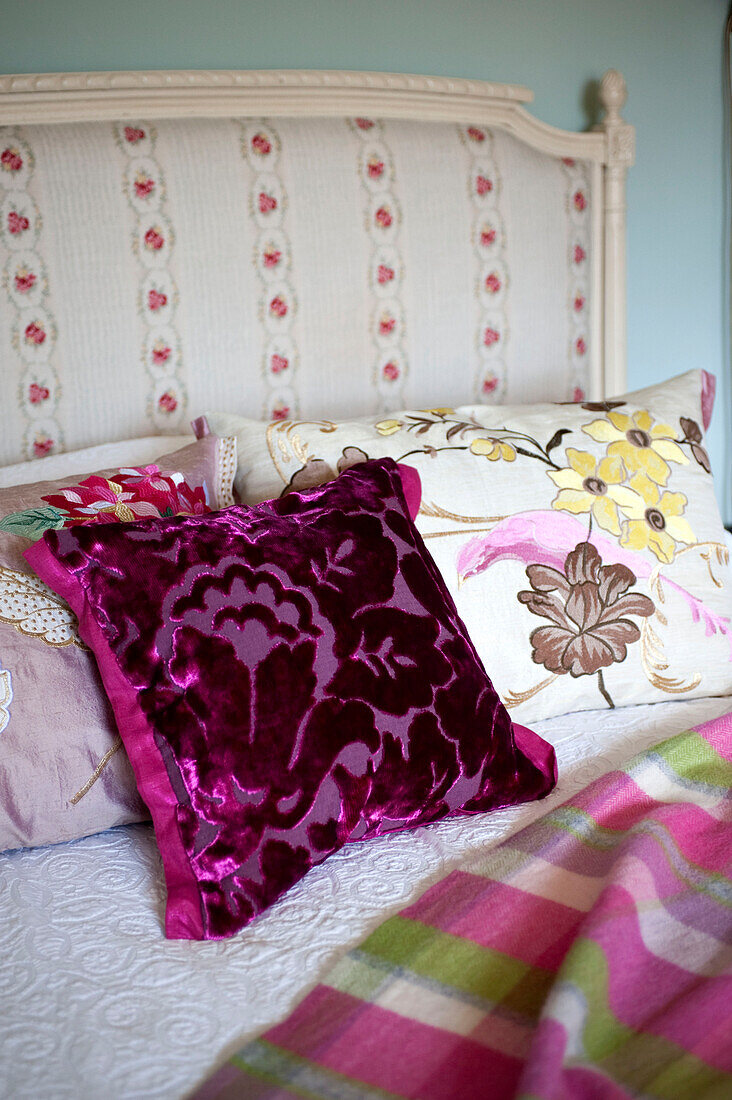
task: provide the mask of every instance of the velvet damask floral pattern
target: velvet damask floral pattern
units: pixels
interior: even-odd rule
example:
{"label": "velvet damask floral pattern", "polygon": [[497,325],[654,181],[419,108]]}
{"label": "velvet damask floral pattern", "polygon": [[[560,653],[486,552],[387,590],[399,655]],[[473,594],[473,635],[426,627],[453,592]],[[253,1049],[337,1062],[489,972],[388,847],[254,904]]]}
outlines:
{"label": "velvet damask floral pattern", "polygon": [[150,807],[165,866],[168,895],[166,931],[172,937],[221,938],[239,930],[307,872],[346,842],[432,822],[454,813],[473,813],[546,795],[556,782],[553,749],[529,731],[513,726],[472,646],[446,588],[408,514],[398,468],[387,459],[354,465],[331,484],[248,509],[234,507],[210,517],[171,518],[124,526],[75,527],[49,533],[27,555],[33,565],[76,608],[83,637],[93,648],[144,798]]}

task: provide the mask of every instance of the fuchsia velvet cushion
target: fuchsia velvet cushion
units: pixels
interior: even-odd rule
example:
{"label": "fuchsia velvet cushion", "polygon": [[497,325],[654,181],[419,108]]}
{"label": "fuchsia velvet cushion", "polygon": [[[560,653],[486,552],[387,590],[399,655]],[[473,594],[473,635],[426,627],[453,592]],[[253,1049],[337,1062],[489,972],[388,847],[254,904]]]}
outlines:
{"label": "fuchsia velvet cushion", "polygon": [[459,619],[452,600],[409,515],[397,467],[390,458],[354,466],[331,484],[249,508],[233,507],[212,516],[143,521],[133,526],[93,526],[50,532],[26,554],[31,564],[75,608],[83,637],[94,651],[142,794],[150,809],[164,863],[168,895],[165,930],[170,937],[215,939],[230,935],[246,925],[308,871],[348,841],[545,796],[557,781],[553,749],[534,734],[511,724]]}

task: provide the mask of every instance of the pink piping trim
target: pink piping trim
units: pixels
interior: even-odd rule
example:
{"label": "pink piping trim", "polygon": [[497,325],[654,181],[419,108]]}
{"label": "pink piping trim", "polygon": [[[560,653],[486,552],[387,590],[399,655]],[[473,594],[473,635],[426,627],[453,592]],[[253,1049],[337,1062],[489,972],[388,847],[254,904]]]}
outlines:
{"label": "pink piping trim", "polygon": [[704,430],[707,431],[711,423],[716,391],[716,376],[706,370],[702,370],[701,404],[703,424]]}

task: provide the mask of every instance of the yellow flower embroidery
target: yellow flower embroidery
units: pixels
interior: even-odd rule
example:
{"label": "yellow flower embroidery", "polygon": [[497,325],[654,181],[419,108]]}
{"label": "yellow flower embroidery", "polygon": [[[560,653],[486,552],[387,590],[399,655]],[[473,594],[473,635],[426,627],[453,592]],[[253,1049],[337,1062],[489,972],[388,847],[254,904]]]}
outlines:
{"label": "yellow flower embroidery", "polygon": [[395,419],[388,419],[378,422],[375,426],[376,430],[383,436],[389,436],[400,430],[402,426],[402,422]]}
{"label": "yellow flower embroidery", "polygon": [[513,462],[516,458],[516,451],[510,444],[490,437],[482,437],[474,439],[471,443],[470,448],[471,453],[488,458],[491,461],[497,461],[501,459],[508,462]]}
{"label": "yellow flower embroidery", "polygon": [[420,410],[425,413],[442,416],[450,415],[454,414],[454,409],[451,407],[433,407],[431,408]]}
{"label": "yellow flower embroidery", "polygon": [[617,536],[621,531],[618,508],[625,504],[631,507],[638,503],[638,494],[626,486],[621,485],[625,478],[625,471],[620,457],[605,457],[598,462],[593,455],[567,447],[566,456],[569,467],[558,471],[548,471],[549,476],[560,490],[552,503],[553,507],[576,515],[590,513],[599,526]]}
{"label": "yellow flower embroidery", "polygon": [[681,493],[662,492],[657,484],[643,473],[638,473],[630,480],[630,485],[636,493],[638,500],[635,504],[623,504],[622,510],[626,518],[622,524],[621,545],[632,550],[650,549],[661,562],[670,563],[673,559],[677,543],[692,544],[698,542],[687,520],[682,515],[688,499]]}
{"label": "yellow flower embroidery", "polygon": [[640,410],[631,416],[614,410],[608,412],[607,419],[598,419],[582,427],[583,431],[596,441],[609,444],[607,452],[610,457],[618,457],[622,459],[630,475],[642,472],[659,485],[665,486],[670,474],[669,460],[681,464],[688,464],[688,460],[674,439],[675,432],[670,425],[659,423],[654,424],[653,419],[646,410]]}

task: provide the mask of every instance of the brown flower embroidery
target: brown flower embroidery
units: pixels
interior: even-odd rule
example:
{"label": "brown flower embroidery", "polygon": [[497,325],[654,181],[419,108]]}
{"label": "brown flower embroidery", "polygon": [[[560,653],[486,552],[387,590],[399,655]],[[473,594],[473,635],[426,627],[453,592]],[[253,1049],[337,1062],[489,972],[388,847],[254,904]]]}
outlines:
{"label": "brown flower embroidery", "polygon": [[368,460],[368,455],[358,447],[350,446],[344,448],[342,454],[337,463],[336,471],[324,460],[316,458],[310,460],[292,475],[290,481],[281,494],[282,497],[291,492],[299,492],[318,487],[334,479],[346,470],[357,464]]}
{"label": "brown flower embroidery", "polygon": [[690,445],[690,450],[696,461],[707,473],[711,474],[711,465],[707,450],[702,445],[702,441],[703,437],[701,429],[696,421],[690,418],[680,417],[680,425],[685,437],[681,442]]}
{"label": "brown flower embroidery", "polygon": [[519,592],[517,597],[533,614],[550,619],[554,625],[538,627],[530,636],[533,660],[555,674],[569,673],[574,677],[597,674],[599,689],[610,706],[615,706],[604,685],[602,669],[627,658],[627,646],[640,638],[640,630],[627,616],[650,616],[655,609],[652,600],[641,594],[628,591],[637,579],[629,568],[621,564],[603,565],[597,549],[588,542],[581,542],[567,555],[563,573],[551,567],[538,564],[528,566],[526,572],[532,589]]}

